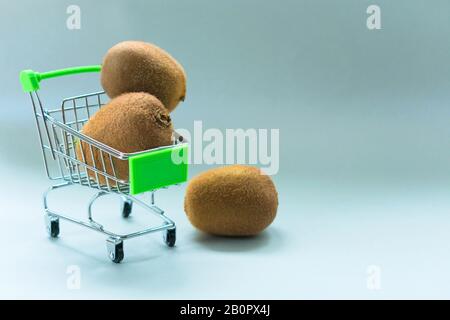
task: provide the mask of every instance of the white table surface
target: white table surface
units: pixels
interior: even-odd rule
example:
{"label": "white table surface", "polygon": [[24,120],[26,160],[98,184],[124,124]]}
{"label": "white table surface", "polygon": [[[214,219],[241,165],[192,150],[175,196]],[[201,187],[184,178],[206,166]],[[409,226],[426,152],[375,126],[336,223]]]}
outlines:
{"label": "white table surface", "polygon": [[[450,200],[443,188],[425,186],[421,188],[398,185],[389,188],[364,185],[338,186],[330,182],[298,182],[276,179],[280,198],[278,216],[273,225],[258,237],[247,239],[216,238],[199,233],[188,222],[183,211],[184,187],[176,187],[157,193],[157,203],[178,223],[177,246],[172,249],[165,247],[159,233],[125,242],[125,259],[121,265],[112,264],[106,256],[105,236],[61,221],[61,236],[54,241],[48,238],[44,229],[41,193],[49,185],[38,165],[25,169],[20,165],[2,163],[2,175],[8,186],[2,184],[2,212],[0,216],[0,232],[2,236],[2,256],[0,266],[0,298],[61,298],[65,299],[98,298],[130,299],[137,298],[164,299],[230,298],[247,299],[370,298],[449,298],[450,240],[448,211]],[[113,228],[128,230],[142,226],[147,217],[142,211],[133,212],[131,220],[124,222],[120,216],[118,199],[104,199],[99,204],[97,217]],[[60,208],[82,217],[90,190],[75,186],[74,190],[53,195],[50,204],[56,210]],[[375,290],[366,284],[369,280],[368,268],[373,265],[379,269],[380,286]],[[80,289],[74,289],[69,285],[71,265],[80,269]]]}

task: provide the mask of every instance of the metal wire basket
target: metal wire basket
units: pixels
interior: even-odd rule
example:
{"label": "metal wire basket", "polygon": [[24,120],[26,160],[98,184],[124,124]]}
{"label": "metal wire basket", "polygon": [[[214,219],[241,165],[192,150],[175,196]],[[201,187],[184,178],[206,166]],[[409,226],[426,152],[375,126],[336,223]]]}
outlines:
{"label": "metal wire basket", "polygon": [[[123,153],[83,134],[80,130],[93,114],[106,104],[108,99],[104,92],[95,92],[64,99],[59,107],[54,109],[45,108],[38,93],[41,81],[45,79],[88,72],[99,72],[102,66],[88,66],[63,69],[42,73],[27,70],[21,71],[20,80],[24,91],[29,93],[33,108],[46,173],[49,179],[59,181],[44,193],[43,198],[47,229],[50,237],[59,237],[59,222],[60,218],[108,235],[107,248],[109,258],[114,262],[119,263],[124,259],[123,241],[128,239],[159,231],[163,232],[163,238],[168,247],[174,247],[176,239],[176,227],[174,222],[164,214],[164,211],[155,205],[155,190],[184,182],[187,178],[187,159],[188,145],[179,134],[173,131],[172,145],[134,153]],[[122,198],[122,215],[126,219],[130,214],[135,203],[161,219],[163,224],[132,233],[120,234],[108,230],[100,223],[93,218],[92,205],[99,198],[108,194],[116,194]],[[49,193],[56,189],[69,187],[76,184],[97,190],[96,194],[88,201],[87,212],[87,220],[80,220],[50,209],[47,200]],[[120,179],[116,173],[117,161],[127,162],[129,169],[129,180]],[[144,202],[134,195],[150,192],[149,203]],[[94,159],[94,154],[100,155],[100,161]],[[77,155],[77,143],[82,152]]]}

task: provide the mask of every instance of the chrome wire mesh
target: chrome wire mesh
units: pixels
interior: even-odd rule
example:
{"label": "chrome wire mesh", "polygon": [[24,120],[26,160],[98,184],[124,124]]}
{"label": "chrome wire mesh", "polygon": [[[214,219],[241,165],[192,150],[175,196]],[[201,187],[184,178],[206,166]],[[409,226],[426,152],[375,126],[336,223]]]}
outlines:
{"label": "chrome wire mesh", "polygon": [[[30,94],[34,108],[46,171],[49,177],[54,180],[61,180],[105,191],[129,194],[129,181],[122,180],[117,177],[115,167],[115,161],[127,161],[127,156],[86,136],[81,133],[82,127],[90,118],[97,111],[108,101],[104,92],[97,92],[64,99],[60,108],[48,110],[44,109],[38,94],[35,92]],[[99,155],[100,161],[94,159],[94,155]]]}

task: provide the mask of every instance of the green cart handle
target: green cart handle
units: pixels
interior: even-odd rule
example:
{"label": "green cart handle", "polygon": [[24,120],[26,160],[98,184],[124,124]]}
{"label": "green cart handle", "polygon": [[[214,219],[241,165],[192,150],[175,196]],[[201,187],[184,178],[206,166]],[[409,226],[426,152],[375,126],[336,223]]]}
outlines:
{"label": "green cart handle", "polygon": [[76,74],[92,72],[101,72],[101,65],[92,65],[90,66],[86,66],[74,67],[62,69],[41,73],[30,70],[25,70],[21,71],[20,76],[20,81],[24,92],[30,92],[38,90],[40,81],[47,79]]}

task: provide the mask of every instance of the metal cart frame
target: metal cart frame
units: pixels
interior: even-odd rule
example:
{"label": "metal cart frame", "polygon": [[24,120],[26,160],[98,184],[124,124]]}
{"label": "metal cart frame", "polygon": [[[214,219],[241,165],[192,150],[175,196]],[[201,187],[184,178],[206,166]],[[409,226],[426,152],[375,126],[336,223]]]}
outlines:
{"label": "metal cart frame", "polygon": [[[24,91],[29,93],[31,100],[46,173],[49,179],[58,182],[43,193],[43,200],[47,231],[51,237],[58,237],[60,229],[59,224],[60,219],[65,220],[101,233],[107,236],[106,244],[108,256],[113,262],[118,263],[124,259],[124,248],[123,244],[125,240],[161,231],[163,235],[164,242],[170,247],[174,247],[176,240],[176,225],[155,203],[155,190],[186,181],[187,177],[187,161],[175,163],[168,162],[165,168],[168,172],[169,178],[162,181],[147,183],[144,189],[133,190],[133,181],[119,179],[115,170],[115,161],[129,161],[144,158],[145,170],[152,170],[152,158],[164,156],[166,161],[172,152],[181,153],[184,161],[187,151],[187,142],[174,131],[173,136],[173,145],[132,153],[123,153],[99,142],[83,134],[81,129],[91,116],[106,103],[107,97],[103,91],[80,95],[64,99],[59,108],[51,109],[45,109],[38,93],[39,83],[44,79],[87,72],[97,72],[101,70],[101,66],[89,66],[64,69],[43,73],[39,73],[29,70],[22,71],[20,77]],[[116,194],[122,198],[122,215],[125,219],[130,215],[134,204],[142,207],[145,211],[153,214],[162,220],[163,224],[126,234],[120,234],[107,229],[93,217],[92,206],[96,200],[108,194]],[[50,209],[48,205],[48,195],[56,189],[69,188],[74,185],[81,185],[97,190],[96,194],[89,200],[87,207],[87,220],[80,220]],[[150,192],[149,203],[146,203],[133,195],[144,192]],[[77,143],[80,143],[82,158],[77,157],[76,150]],[[94,153],[100,154],[101,164],[94,160]],[[86,160],[90,155],[92,162]]]}

